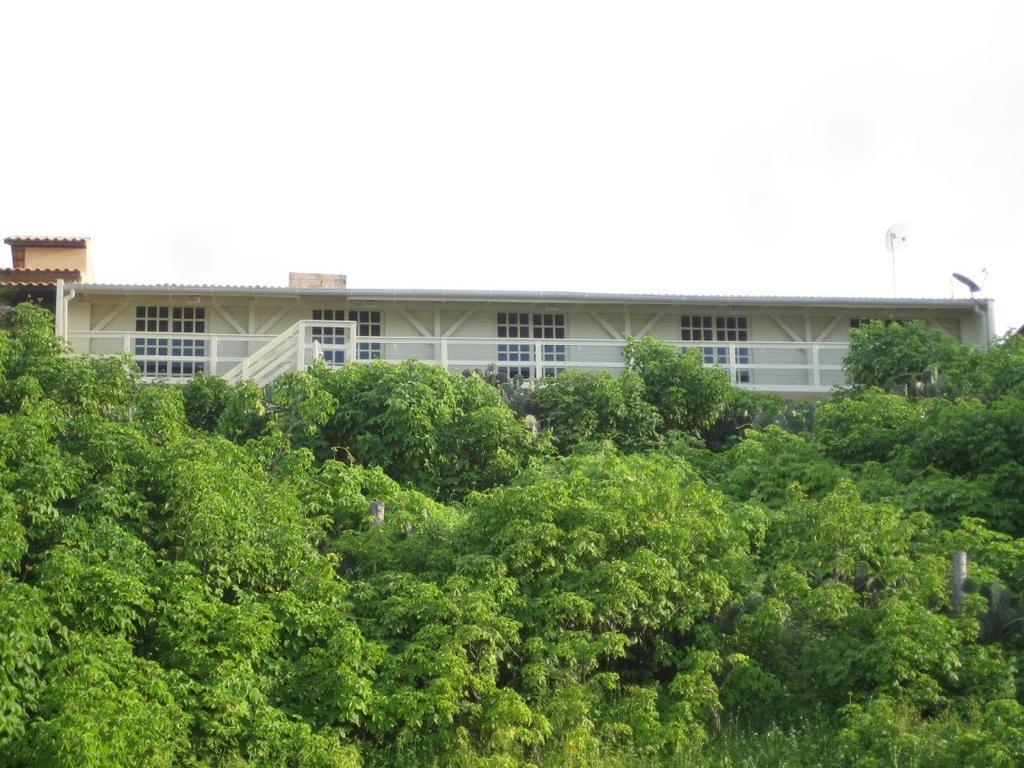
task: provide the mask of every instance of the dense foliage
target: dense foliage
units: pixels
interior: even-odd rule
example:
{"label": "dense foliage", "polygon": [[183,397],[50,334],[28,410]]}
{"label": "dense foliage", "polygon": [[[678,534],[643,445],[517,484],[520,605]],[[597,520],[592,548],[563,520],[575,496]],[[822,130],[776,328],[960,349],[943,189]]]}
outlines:
{"label": "dense foliage", "polygon": [[[570,372],[514,395],[531,415],[522,419],[486,380],[416,363],[352,366],[284,376],[265,389],[200,377],[183,387],[139,384],[127,359],[65,357],[46,313],[22,304],[0,335],[0,763],[15,766],[700,766],[1012,766],[1024,763],[1024,705],[1019,687],[1024,647],[1024,468],[1024,356],[1016,339],[980,353],[896,325],[869,327],[856,336],[847,367],[855,386],[813,407],[733,389],[723,373],[653,340],[631,341],[624,376]],[[971,582],[963,606],[951,605],[948,557],[959,548],[970,552]],[[866,344],[897,362],[871,364]]]}

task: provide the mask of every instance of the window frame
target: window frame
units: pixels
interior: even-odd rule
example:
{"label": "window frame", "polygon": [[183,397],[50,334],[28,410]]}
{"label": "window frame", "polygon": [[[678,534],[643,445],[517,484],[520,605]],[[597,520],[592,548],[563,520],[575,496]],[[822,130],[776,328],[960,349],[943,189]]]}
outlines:
{"label": "window frame", "polygon": [[[495,337],[503,341],[498,342],[496,353],[497,372],[512,378],[533,379],[539,367],[540,376],[544,378],[556,375],[564,371],[566,366],[549,364],[568,362],[568,345],[564,343],[546,343],[552,341],[566,342],[568,335],[568,316],[564,311],[502,310],[495,313],[496,326]],[[540,360],[535,360],[535,344],[539,341],[543,342],[540,348]]]}
{"label": "window frame", "polygon": [[721,344],[732,344],[736,354],[733,367],[735,383],[750,384],[753,380],[753,373],[751,369],[743,366],[751,365],[753,357],[750,346],[735,346],[751,340],[751,321],[748,315],[726,315],[710,313],[685,313],[680,315],[680,340],[689,344],[697,344],[701,346],[689,347],[700,349],[705,366],[721,366],[729,369],[729,347]]}
{"label": "window frame", "polygon": [[[364,361],[384,359],[384,342],[360,341],[361,338],[384,337],[384,312],[378,309],[324,308],[314,308],[311,313],[312,321],[320,320],[330,322],[356,322],[356,344],[355,359]],[[312,340],[321,343],[323,360],[329,364],[337,366],[345,363],[344,341],[338,342],[339,336],[335,328],[312,326]],[[344,339],[343,333],[340,338]]]}
{"label": "window frame", "polygon": [[143,376],[149,378],[165,377],[179,379],[190,378],[201,372],[207,372],[210,360],[211,341],[206,338],[208,317],[204,306],[166,304],[136,304],[135,319],[135,334],[131,338],[131,350]]}

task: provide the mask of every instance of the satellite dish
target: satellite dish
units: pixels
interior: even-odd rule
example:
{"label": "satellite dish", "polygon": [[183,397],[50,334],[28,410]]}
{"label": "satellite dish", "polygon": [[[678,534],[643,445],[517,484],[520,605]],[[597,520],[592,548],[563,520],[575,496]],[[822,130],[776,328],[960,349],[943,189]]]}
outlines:
{"label": "satellite dish", "polygon": [[972,295],[981,290],[981,287],[971,279],[959,273],[953,273],[952,277],[967,287]]}

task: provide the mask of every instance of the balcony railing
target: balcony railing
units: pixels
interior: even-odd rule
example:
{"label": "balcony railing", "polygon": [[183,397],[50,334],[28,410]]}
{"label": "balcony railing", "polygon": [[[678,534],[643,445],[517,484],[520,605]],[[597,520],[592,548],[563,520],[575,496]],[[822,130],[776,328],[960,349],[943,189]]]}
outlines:
{"label": "balcony railing", "polygon": [[[303,370],[320,358],[333,365],[381,359],[395,363],[413,359],[442,365],[453,371],[484,369],[492,364],[510,374],[539,379],[567,369],[616,372],[623,370],[625,341],[609,339],[525,339],[442,337],[356,337],[354,322],[301,321],[280,335],[202,334],[180,334],[104,331],[69,333],[69,341],[77,353],[105,355],[128,353],[141,364],[146,378],[188,378],[199,370],[233,380],[252,378],[263,385],[287,370]],[[698,348],[706,364],[723,366],[736,384],[750,389],[769,392],[824,393],[844,383],[841,364],[848,347],[841,342],[742,342],[665,342],[676,348]]]}

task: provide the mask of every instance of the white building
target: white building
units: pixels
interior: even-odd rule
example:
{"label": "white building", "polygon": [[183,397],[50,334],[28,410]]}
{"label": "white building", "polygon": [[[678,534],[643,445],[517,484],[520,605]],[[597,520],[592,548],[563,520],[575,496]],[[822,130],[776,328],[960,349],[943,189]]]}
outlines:
{"label": "white building", "polygon": [[380,359],[392,362],[413,359],[440,364],[451,370],[482,369],[492,364],[511,375],[538,379],[568,369],[622,371],[622,351],[628,337],[654,336],[679,347],[698,347],[708,365],[723,365],[740,386],[792,396],[816,396],[844,383],[840,364],[848,346],[850,328],[870,319],[917,320],[942,328],[963,342],[987,348],[994,328],[991,300],[716,296],[551,292],[348,289],[343,276],[291,274],[289,287],[142,285],[57,283],[55,300],[58,331],[77,353],[90,354],[130,354],[139,364],[145,377],[183,379],[202,371],[235,381],[250,378],[263,385],[284,371],[304,369],[319,358],[336,365]]}

